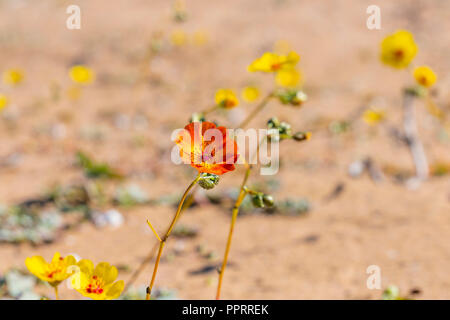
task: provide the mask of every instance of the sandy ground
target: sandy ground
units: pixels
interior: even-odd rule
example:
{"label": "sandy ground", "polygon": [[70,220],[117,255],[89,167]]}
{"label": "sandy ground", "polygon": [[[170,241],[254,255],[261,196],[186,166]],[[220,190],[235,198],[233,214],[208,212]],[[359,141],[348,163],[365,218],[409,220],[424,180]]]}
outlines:
{"label": "sandy ground", "polygon": [[[221,297],[229,299],[380,299],[382,290],[368,290],[366,268],[373,264],[381,267],[382,287],[397,285],[404,294],[419,287],[421,299],[450,299],[450,182],[448,176],[433,178],[414,191],[389,179],[375,185],[367,176],[352,180],[347,174],[348,164],[369,155],[380,167],[393,166],[407,170],[413,169],[409,151],[397,143],[381,129],[370,129],[360,121],[350,133],[335,137],[326,131],[326,120],[342,119],[355,110],[370,103],[386,110],[389,119],[394,125],[401,126],[400,88],[410,83],[410,75],[383,67],[378,59],[379,42],[387,34],[404,27],[413,32],[420,49],[417,64],[430,64],[439,76],[436,101],[441,107],[449,107],[450,1],[305,1],[283,0],[213,1],[187,1],[188,20],[182,24],[172,21],[172,5],[167,1],[81,0],[82,30],[66,30],[66,8],[72,1],[22,1],[2,0],[0,4],[0,69],[19,67],[27,71],[23,86],[7,90],[13,102],[8,111],[11,120],[3,119],[0,124],[0,158],[19,151],[23,156],[19,166],[0,169],[0,202],[10,204],[40,194],[54,184],[82,181],[82,173],[72,165],[75,151],[81,149],[123,171],[128,177],[127,182],[137,183],[153,197],[178,192],[194,177],[194,170],[173,165],[167,152],[173,147],[169,137],[173,129],[184,126],[191,113],[208,107],[218,87],[240,88],[251,83],[269,89],[272,82],[270,76],[246,73],[246,65],[281,39],[287,40],[301,56],[300,64],[305,76],[305,89],[310,98],[301,110],[285,107],[274,102],[251,123],[252,127],[262,127],[267,118],[275,115],[287,120],[298,130],[313,129],[313,139],[301,145],[288,141],[281,146],[283,164],[276,178],[281,183],[275,198],[308,198],[314,207],[308,216],[301,217],[246,215],[238,221]],[[166,229],[174,209],[165,205],[121,209],[127,220],[119,229],[98,229],[88,223],[66,232],[54,244],[38,246],[0,244],[0,273],[11,267],[23,267],[26,256],[40,254],[48,259],[57,250],[64,254],[75,253],[86,258],[137,267],[156,241],[144,221],[149,217],[158,230]],[[195,275],[191,273],[221,259],[229,226],[229,211],[208,205],[189,210],[180,223],[200,228],[200,234],[194,239],[169,241],[166,252],[170,258],[162,260],[156,286],[174,288],[181,299],[209,299],[215,296],[216,272]],[[210,40],[202,46],[167,47],[145,67],[150,73],[150,81],[137,82],[152,35],[159,32],[166,38],[177,28],[191,35],[198,30],[205,32]],[[431,162],[450,162],[449,143],[438,139],[439,126],[418,102],[421,135]],[[63,96],[70,83],[66,73],[71,64],[80,62],[92,67],[98,74],[96,83],[84,90],[81,98],[74,103]],[[105,114],[125,114],[132,118],[143,114],[148,120],[147,126],[130,125],[120,129]],[[382,9],[382,30],[366,29],[366,7],[377,3]],[[214,115],[213,119],[232,126],[252,107],[244,105],[230,115]],[[241,182],[242,168],[224,176],[218,189],[237,185]],[[212,263],[196,252],[199,244],[214,252],[220,259]],[[323,201],[339,182],[345,185],[342,195],[331,201]],[[93,129],[101,131],[103,138],[99,143],[80,134]],[[61,87],[63,97],[55,102],[48,99],[55,84]],[[151,274],[152,263],[138,279],[137,284],[146,284]],[[65,288],[61,293],[62,298],[79,297]],[[56,127],[64,127],[64,134],[47,134]],[[121,271],[119,278],[127,280],[131,273]]]}

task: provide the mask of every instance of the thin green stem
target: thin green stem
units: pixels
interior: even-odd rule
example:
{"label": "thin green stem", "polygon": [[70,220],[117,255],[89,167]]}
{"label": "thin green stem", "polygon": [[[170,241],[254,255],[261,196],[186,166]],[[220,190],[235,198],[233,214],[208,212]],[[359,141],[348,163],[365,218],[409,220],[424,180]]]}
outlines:
{"label": "thin green stem", "polygon": [[[124,289],[124,292],[127,292],[130,287],[131,287],[142,272],[147,264],[151,261],[157,252],[158,250],[159,245],[159,241],[154,244],[154,245],[148,253],[144,260],[141,263],[137,269],[133,272],[128,281]],[[190,195],[185,200],[181,210],[180,215],[178,219],[180,219],[183,212],[191,206],[193,202],[195,190],[195,186],[192,190]]]}
{"label": "thin green stem", "polygon": [[242,182],[239,194],[232,211],[232,217],[226,246],[225,250],[224,257],[219,273],[219,277],[216,296],[216,300],[220,299],[221,288],[225,269],[227,264],[234,228],[239,211],[240,206],[245,197],[247,193],[245,189],[245,186],[249,177],[251,171],[251,167],[252,166],[248,165],[245,174],[244,178]]}
{"label": "thin green stem", "polygon": [[247,117],[247,118],[238,125],[238,128],[242,128],[248,125],[259,112],[263,110],[272,97],[274,97],[274,93],[272,92],[270,92],[255,108]]}
{"label": "thin green stem", "polygon": [[248,189],[246,185],[252,168],[251,164],[259,152],[260,147],[264,142],[268,138],[265,136],[260,142],[257,147],[256,151],[253,155],[250,161],[250,164],[246,163],[246,170],[241,186],[239,194],[232,211],[232,217],[225,252],[224,257],[221,268],[219,272],[219,277],[216,295],[216,300],[220,299],[221,290],[224,273],[227,264],[234,228],[237,218],[241,204],[245,197],[248,193],[252,193],[252,191]]}
{"label": "thin green stem", "polygon": [[59,300],[58,290],[58,286],[54,286],[55,295],[55,299],[58,300]]}
{"label": "thin green stem", "polygon": [[200,172],[197,176],[188,187],[184,193],[180,201],[175,215],[170,225],[165,234],[161,239],[157,256],[152,276],[149,287],[147,289],[146,300],[150,300],[151,296],[151,292],[155,281],[157,272],[161,257],[164,246],[178,219],[180,215],[183,204],[187,196],[190,191],[196,184],[201,177]]}
{"label": "thin green stem", "polygon": [[220,108],[220,105],[216,105],[218,104],[214,105],[211,107],[201,112],[204,116],[205,116],[210,113]]}

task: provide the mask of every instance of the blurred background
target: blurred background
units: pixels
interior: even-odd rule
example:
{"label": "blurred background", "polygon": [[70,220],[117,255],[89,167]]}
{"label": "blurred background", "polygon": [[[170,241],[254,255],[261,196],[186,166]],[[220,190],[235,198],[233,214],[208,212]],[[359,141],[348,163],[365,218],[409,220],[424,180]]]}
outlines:
{"label": "blurred background", "polygon": [[[0,72],[18,68],[24,77],[17,85],[1,84],[0,91],[9,101],[0,113],[0,295],[15,298],[51,296],[53,291],[29,277],[24,264],[26,256],[41,255],[49,261],[55,251],[116,265],[126,283],[150,253],[156,241],[145,221],[149,219],[157,230],[166,230],[180,195],[196,173],[190,166],[175,166],[170,159],[172,130],[186,126],[192,113],[210,107],[218,88],[233,88],[238,94],[246,86],[257,86],[263,94],[274,86],[272,76],[246,72],[249,64],[267,50],[293,50],[299,53],[305,91],[310,99],[299,109],[272,102],[249,126],[264,129],[268,118],[275,116],[290,123],[293,128],[312,132],[311,140],[300,144],[290,140],[280,145],[281,167],[276,176],[260,176],[255,169],[250,184],[273,195],[278,206],[271,210],[254,209],[247,201],[238,219],[222,293],[223,299],[381,299],[383,290],[394,284],[402,296],[420,299],[450,299],[450,179],[449,128],[430,114],[422,102],[416,101],[418,128],[431,166],[431,178],[419,186],[407,184],[415,169],[408,149],[397,136],[402,130],[401,89],[413,83],[410,73],[385,67],[379,60],[379,44],[385,36],[401,28],[413,32],[419,51],[414,63],[431,65],[439,77],[432,94],[435,104],[447,113],[450,107],[450,35],[450,2],[434,0],[364,1],[248,0],[244,1],[82,0],[0,0]],[[160,297],[187,299],[214,299],[218,266],[222,260],[230,219],[232,200],[236,197],[243,172],[241,167],[223,176],[219,185],[207,193],[199,189],[192,207],[185,212],[167,246],[156,283]],[[209,119],[233,128],[254,108],[242,100],[233,111],[212,113]],[[126,297],[141,298],[153,269],[153,260],[143,266]],[[76,86],[68,75],[73,65],[87,65],[95,74],[94,82]],[[381,8],[381,30],[368,30],[366,8],[374,3]],[[81,30],[67,29],[67,6],[74,4],[81,8]],[[369,290],[366,285],[369,265],[381,267],[381,289]],[[365,122],[361,113],[370,107],[382,111],[387,121],[376,125]],[[80,298],[73,290],[61,288],[60,298]]]}

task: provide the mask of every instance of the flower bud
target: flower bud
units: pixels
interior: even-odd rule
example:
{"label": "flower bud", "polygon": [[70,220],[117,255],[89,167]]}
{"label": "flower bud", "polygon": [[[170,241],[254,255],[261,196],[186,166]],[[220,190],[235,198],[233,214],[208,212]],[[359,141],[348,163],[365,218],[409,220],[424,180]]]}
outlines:
{"label": "flower bud", "polygon": [[279,122],[278,118],[274,117],[270,119],[269,119],[267,123],[269,129],[276,128],[278,128],[280,124],[280,120]]}
{"label": "flower bud", "polygon": [[281,136],[285,135],[286,136],[290,136],[291,134],[291,125],[285,122],[281,122],[279,126],[279,131]]}
{"label": "flower bud", "polygon": [[219,176],[214,174],[207,173],[203,173],[198,183],[202,188],[207,190],[212,189],[219,183]]}
{"label": "flower bud", "polygon": [[283,91],[278,93],[277,95],[280,100],[281,103],[285,104],[289,104],[295,106],[301,105],[301,104],[307,100],[307,95],[302,91],[301,90],[297,90],[289,89],[290,90]]}
{"label": "flower bud", "polygon": [[309,132],[298,132],[293,135],[293,139],[296,141],[302,141],[309,140],[311,136],[311,133]]}
{"label": "flower bud", "polygon": [[197,113],[193,113],[190,119],[190,122],[204,122],[206,120],[203,113],[199,112]]}
{"label": "flower bud", "polygon": [[294,105],[299,105],[307,101],[308,98],[306,94],[302,91],[297,91],[296,95],[293,102]]}
{"label": "flower bud", "polygon": [[271,207],[274,205],[274,200],[272,196],[271,195],[267,195],[263,193],[259,192],[254,192],[256,193],[252,194],[252,204],[256,207],[258,208]]}
{"label": "flower bud", "polygon": [[272,207],[274,204],[274,200],[272,196],[270,195],[264,195],[263,198],[263,202],[266,207]]}
{"label": "flower bud", "polygon": [[289,138],[291,138],[291,125],[285,122],[281,122],[276,118],[271,118],[268,122],[268,128],[270,129],[274,129],[278,130],[279,134],[279,139],[274,139],[274,137],[272,136],[268,136],[269,140],[274,141],[272,140],[277,140],[277,141]]}
{"label": "flower bud", "polygon": [[264,206],[263,195],[264,197],[263,193],[254,193],[256,194],[252,195],[252,203],[255,207],[259,208],[263,208],[265,205]]}

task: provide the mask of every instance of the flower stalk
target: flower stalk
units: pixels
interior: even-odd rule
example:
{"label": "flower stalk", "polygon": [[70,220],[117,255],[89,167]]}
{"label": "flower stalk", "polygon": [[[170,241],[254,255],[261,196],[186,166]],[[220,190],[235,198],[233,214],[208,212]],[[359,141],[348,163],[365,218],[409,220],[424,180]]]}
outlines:
{"label": "flower stalk", "polygon": [[151,222],[147,221],[150,227],[155,234],[159,242],[159,248],[154,268],[152,276],[146,295],[146,300],[150,300],[151,296],[151,292],[155,281],[158,268],[162,254],[164,246],[174,227],[181,213],[182,208],[185,200],[190,191],[196,184],[200,180],[201,176],[200,172],[197,176],[188,187],[184,193],[180,201],[176,212],[169,227],[163,237],[159,237],[156,231],[150,223]]}
{"label": "flower stalk", "polygon": [[216,300],[220,299],[221,290],[223,278],[228,259],[233,234],[235,225],[239,211],[240,206],[242,202],[247,194],[246,184],[248,180],[251,170],[251,165],[247,164],[247,168],[241,186],[239,194],[232,211],[232,217],[230,225],[230,228],[228,236],[225,250],[224,257],[221,267],[219,271],[219,277],[216,296]]}
{"label": "flower stalk", "polygon": [[403,125],[405,134],[406,142],[410,150],[414,163],[416,170],[416,175],[418,179],[422,181],[427,179],[429,175],[429,168],[427,159],[423,145],[419,137],[415,113],[414,104],[414,100],[415,96],[411,93],[406,90],[403,95]]}
{"label": "flower stalk", "polygon": [[[224,274],[228,259],[233,234],[235,225],[241,204],[245,197],[250,191],[246,185],[252,169],[252,165],[246,162],[246,169],[245,174],[243,180],[241,184],[240,191],[237,199],[232,210],[232,217],[224,255],[224,258],[221,267],[219,271],[219,276],[217,289],[216,296],[216,300],[220,300],[220,297],[223,279]],[[263,137],[257,147],[256,151],[253,155],[252,160],[256,157],[259,152],[259,149],[262,143],[263,144],[267,137]],[[265,105],[264,103],[260,105]],[[249,162],[252,163],[253,161]]]}
{"label": "flower stalk", "polygon": [[247,117],[246,119],[241,122],[238,126],[238,128],[242,128],[248,125],[259,112],[261,112],[270,100],[270,99],[274,97],[274,93],[272,92],[270,92],[255,108]]}

